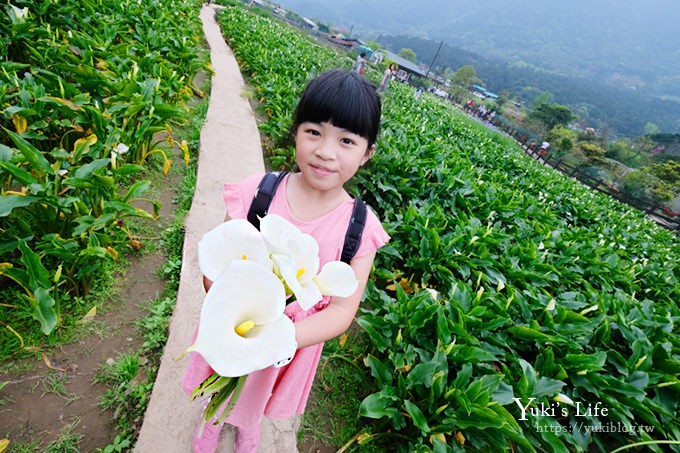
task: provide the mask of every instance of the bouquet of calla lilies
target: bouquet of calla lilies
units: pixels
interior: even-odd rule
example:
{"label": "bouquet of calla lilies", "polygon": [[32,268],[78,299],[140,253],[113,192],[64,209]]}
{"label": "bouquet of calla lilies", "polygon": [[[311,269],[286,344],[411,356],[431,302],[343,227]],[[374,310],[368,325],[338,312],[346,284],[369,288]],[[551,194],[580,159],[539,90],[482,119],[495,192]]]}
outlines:
{"label": "bouquet of calla lilies", "polygon": [[273,366],[283,366],[290,362],[297,349],[293,322],[283,313],[287,303],[293,296],[303,310],[308,310],[321,300],[324,295],[346,297],[355,292],[358,284],[355,274],[349,265],[340,261],[329,262],[319,271],[318,242],[311,236],[303,233],[288,221],[277,215],[269,214],[261,219],[259,231],[246,219],[234,219],[223,223],[204,235],[198,245],[199,266],[204,276],[213,282],[204,299],[196,341],[185,351],[199,353],[215,372],[194,389],[191,395],[192,399],[205,396],[210,397],[202,418],[202,427],[210,419],[217,425],[225,420],[237,402],[249,373]]}

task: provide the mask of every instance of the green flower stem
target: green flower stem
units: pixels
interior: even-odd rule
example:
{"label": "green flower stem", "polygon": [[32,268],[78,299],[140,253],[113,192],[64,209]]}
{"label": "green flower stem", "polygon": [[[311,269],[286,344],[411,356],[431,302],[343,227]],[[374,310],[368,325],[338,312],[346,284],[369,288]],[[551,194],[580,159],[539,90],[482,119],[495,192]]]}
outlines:
{"label": "green flower stem", "polygon": [[[226,377],[213,373],[194,389],[191,395],[192,399],[206,394],[210,399],[204,410],[201,421],[201,433],[206,423],[210,421],[216,425],[224,422],[235,406],[245,385],[247,375],[236,377]],[[223,405],[221,413],[219,411]]]}
{"label": "green flower stem", "polygon": [[226,419],[236,404],[245,385],[247,375],[237,377],[236,385],[231,395],[231,397],[225,407],[220,417],[218,418],[217,423],[223,423]]}

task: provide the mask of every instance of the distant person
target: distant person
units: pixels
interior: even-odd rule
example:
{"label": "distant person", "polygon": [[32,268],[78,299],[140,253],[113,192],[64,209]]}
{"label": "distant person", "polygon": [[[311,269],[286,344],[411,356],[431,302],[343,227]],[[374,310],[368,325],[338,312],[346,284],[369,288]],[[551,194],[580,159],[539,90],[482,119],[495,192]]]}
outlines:
{"label": "distant person", "polygon": [[543,141],[540,148],[539,153],[540,156],[544,156],[547,155],[547,151],[550,145],[549,142],[545,141]]}
{"label": "distant person", "polygon": [[365,52],[361,52],[357,57],[357,59],[353,67],[353,70],[357,73],[361,75],[363,75],[365,71],[366,59],[366,54]]}
{"label": "distant person", "polygon": [[421,96],[424,91],[425,90],[421,87],[417,87],[419,88],[415,91],[414,96],[417,99]]}
{"label": "distant person", "polygon": [[393,74],[396,69],[396,64],[392,63],[391,63],[388,68],[384,71],[383,78],[382,78],[379,90],[381,92],[386,92],[389,82]]}

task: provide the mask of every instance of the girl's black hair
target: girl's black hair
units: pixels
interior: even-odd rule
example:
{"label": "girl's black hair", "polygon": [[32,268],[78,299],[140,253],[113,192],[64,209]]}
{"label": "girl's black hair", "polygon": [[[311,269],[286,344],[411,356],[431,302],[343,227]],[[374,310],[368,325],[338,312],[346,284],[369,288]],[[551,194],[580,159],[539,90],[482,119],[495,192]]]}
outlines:
{"label": "girl's black hair", "polygon": [[320,123],[329,122],[335,126],[359,135],[367,139],[369,147],[375,144],[379,130],[381,111],[381,102],[375,86],[358,73],[346,70],[330,70],[311,80],[304,90],[299,101],[294,114],[292,130],[294,134],[300,124],[304,122]]}

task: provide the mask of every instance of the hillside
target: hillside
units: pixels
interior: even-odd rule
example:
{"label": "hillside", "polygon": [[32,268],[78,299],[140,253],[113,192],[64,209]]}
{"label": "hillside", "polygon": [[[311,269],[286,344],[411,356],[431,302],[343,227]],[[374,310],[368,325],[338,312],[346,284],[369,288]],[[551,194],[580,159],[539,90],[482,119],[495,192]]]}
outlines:
{"label": "hillside", "polygon": [[[563,4],[546,3],[539,0],[518,0],[510,4],[501,0],[490,0],[483,3],[466,0],[426,2],[413,9],[413,3],[399,0],[388,3],[380,0],[338,2],[299,0],[285,0],[279,3],[300,13],[342,27],[366,39],[375,39],[380,36],[400,36],[432,41],[429,55],[415,51],[427,65],[440,40],[454,49],[474,55],[483,74],[489,74],[484,83],[521,94],[528,88],[540,91],[551,91],[558,101],[574,107],[582,106],[597,122],[606,117],[631,116],[629,120],[616,120],[612,126],[624,135],[639,135],[646,122],[654,122],[665,132],[680,132],[680,48],[676,45],[680,40],[680,29],[673,24],[680,22],[680,6],[671,0],[622,0],[613,10],[608,2],[579,0]],[[605,102],[588,105],[590,100],[600,97],[606,93]],[[573,96],[572,86],[586,89],[578,96]],[[624,98],[626,104],[612,105],[610,100]],[[568,89],[559,89],[566,84]]]}
{"label": "hillside", "polygon": [[[456,69],[464,65],[473,65],[478,76],[489,90],[496,93],[509,92],[527,102],[544,92],[549,92],[555,102],[567,105],[589,126],[594,127],[612,138],[617,134],[631,137],[645,134],[645,124],[652,121],[663,131],[680,132],[680,102],[658,99],[642,92],[614,87],[599,80],[590,80],[583,77],[570,77],[536,69],[526,65],[506,63],[496,59],[488,59],[474,53],[444,44],[441,49],[434,64],[436,68],[447,67]],[[403,48],[410,48],[415,52],[421,62],[431,63],[440,42],[400,35],[398,36],[380,36],[376,39],[387,49],[396,52]]]}

